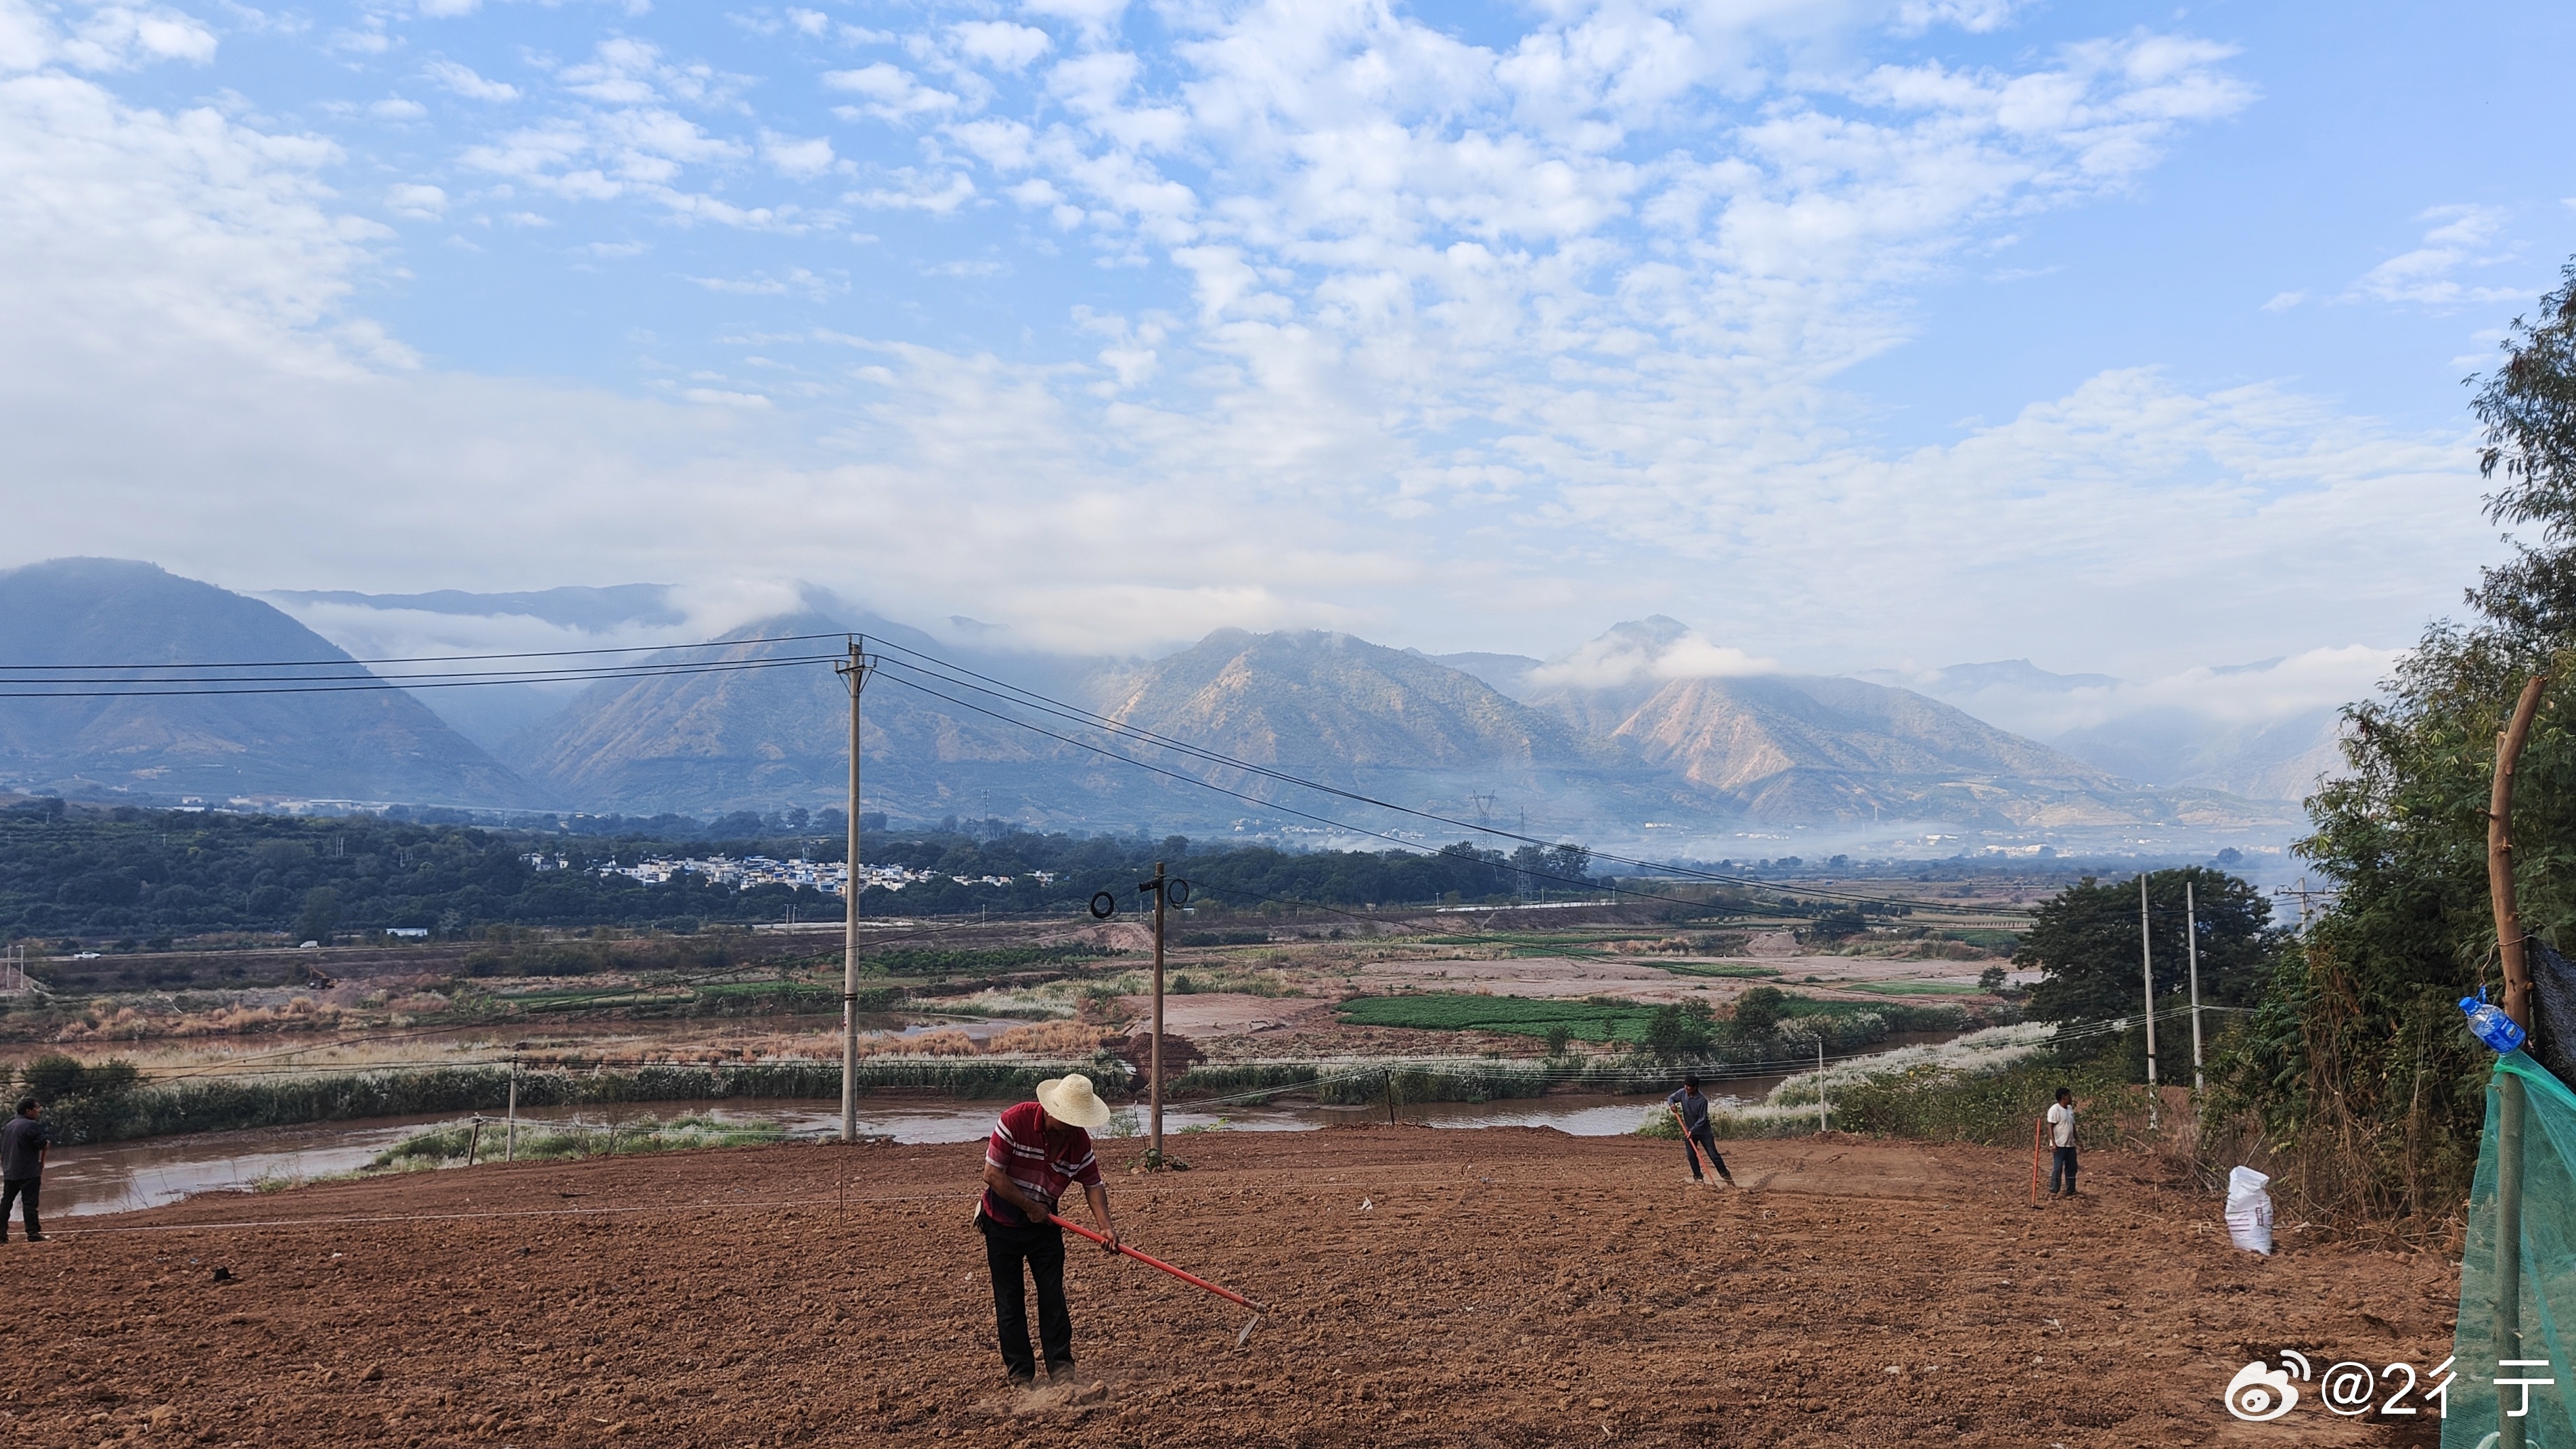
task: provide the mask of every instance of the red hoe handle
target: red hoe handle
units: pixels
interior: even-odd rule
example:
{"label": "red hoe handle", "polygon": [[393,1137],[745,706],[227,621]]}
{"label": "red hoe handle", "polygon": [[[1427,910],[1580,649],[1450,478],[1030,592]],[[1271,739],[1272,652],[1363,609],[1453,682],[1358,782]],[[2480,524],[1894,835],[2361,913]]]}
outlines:
{"label": "red hoe handle", "polygon": [[[1265,1306],[1144,1253],[1120,1244],[1116,1249],[1119,1253],[1204,1290],[1262,1314],[1268,1312]],[[1107,1244],[1106,1235],[1050,1212],[1049,1219],[1059,1227],[1070,1230],[1095,1242]]]}

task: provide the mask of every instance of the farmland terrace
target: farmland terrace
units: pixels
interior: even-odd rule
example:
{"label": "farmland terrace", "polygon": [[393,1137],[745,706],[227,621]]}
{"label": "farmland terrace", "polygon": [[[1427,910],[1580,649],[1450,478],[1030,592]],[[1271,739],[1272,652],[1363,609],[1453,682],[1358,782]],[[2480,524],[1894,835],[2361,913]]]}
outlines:
{"label": "farmland terrace", "polygon": [[2228,1248],[2214,1201],[2142,1157],[2088,1155],[2087,1200],[2033,1209],[2021,1154],[1828,1137],[1730,1146],[1740,1191],[1689,1188],[1672,1146],[1521,1130],[1363,1129],[1178,1138],[1191,1171],[1148,1177],[1116,1164],[1112,1191],[1130,1242],[1273,1305],[1241,1348],[1242,1311],[1148,1270],[1071,1245],[1080,1390],[1014,1394],[1002,1386],[980,1244],[966,1220],[978,1154],[970,1147],[789,1146],[443,1171],[193,1201],[143,1214],[63,1222],[49,1244],[0,1250],[0,1282],[33,1372],[0,1397],[13,1435],[27,1442],[311,1445],[1380,1444],[1962,1445],[2433,1444],[2436,1419],[2333,1418],[2310,1400],[2278,1424],[2239,1424],[2221,1409],[2221,1389],[2246,1360],[2296,1346],[2316,1358],[2435,1364],[2449,1353],[2457,1270],[2435,1255],[2320,1244],[2294,1231],[2270,1260]]}

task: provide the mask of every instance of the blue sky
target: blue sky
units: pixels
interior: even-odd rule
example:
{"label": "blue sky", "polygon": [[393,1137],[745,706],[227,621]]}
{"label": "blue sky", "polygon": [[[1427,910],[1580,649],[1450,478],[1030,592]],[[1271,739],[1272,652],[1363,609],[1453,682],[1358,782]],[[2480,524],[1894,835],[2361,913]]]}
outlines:
{"label": "blue sky", "polygon": [[0,1],[0,427],[25,444],[0,484],[13,517],[0,565],[74,551],[140,556],[238,588],[510,589],[647,579],[687,585],[709,622],[762,607],[805,578],[913,620],[970,614],[1033,646],[1150,650],[1221,625],[1347,628],[1390,643],[1551,653],[1650,612],[1690,621],[1734,667],[1897,668],[2012,656],[2148,680],[2285,655],[2278,709],[2361,689],[2498,547],[2479,517],[2461,380],[2576,246],[2565,63],[2576,26],[2558,6],[2027,6],[2006,0],[1529,6],[985,4],[654,7],[449,1],[305,9]]}

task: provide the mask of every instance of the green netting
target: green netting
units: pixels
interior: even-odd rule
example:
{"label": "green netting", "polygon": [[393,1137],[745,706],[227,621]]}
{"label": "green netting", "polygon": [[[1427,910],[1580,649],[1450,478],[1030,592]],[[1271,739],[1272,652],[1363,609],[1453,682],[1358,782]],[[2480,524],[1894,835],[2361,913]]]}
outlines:
{"label": "green netting", "polygon": [[[2488,1089],[2485,1131],[2469,1211],[2453,1369],[2441,1439],[2444,1449],[2492,1449],[2515,1442],[2552,1449],[2576,1449],[2576,1387],[2565,1335],[2576,1330],[2576,1094],[2521,1050],[2501,1057]],[[2505,1340],[2498,1308],[2499,1189],[2505,1178],[2499,1148],[2514,1115],[2520,1117],[2520,1260],[2517,1297],[2518,1343]],[[2526,1389],[2497,1382],[2516,1378],[2555,1381],[2549,1386],[2528,1386],[2528,1412],[2518,1420],[2505,1417]],[[2520,1368],[2502,1365],[2508,1359],[2547,1360],[2545,1365]]]}

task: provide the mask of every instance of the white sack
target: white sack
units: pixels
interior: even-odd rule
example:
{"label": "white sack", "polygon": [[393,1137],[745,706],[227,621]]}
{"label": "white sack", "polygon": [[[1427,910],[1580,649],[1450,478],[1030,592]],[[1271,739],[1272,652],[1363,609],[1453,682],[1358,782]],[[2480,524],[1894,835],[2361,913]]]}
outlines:
{"label": "white sack", "polygon": [[2225,1218],[2231,1239],[2237,1248],[2269,1255],[2273,1250],[2273,1207],[2267,1192],[2268,1175],[2239,1165],[2231,1171],[2225,1209]]}

